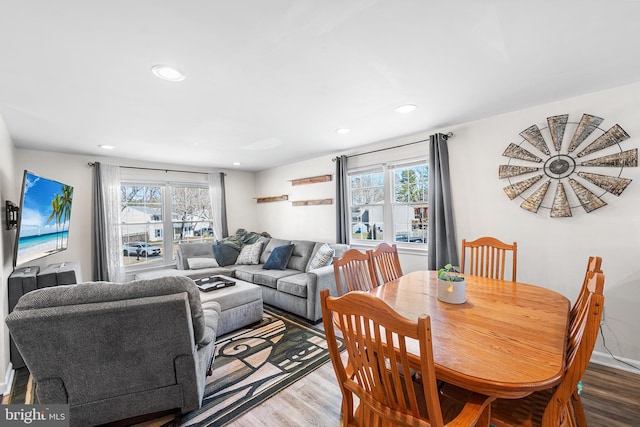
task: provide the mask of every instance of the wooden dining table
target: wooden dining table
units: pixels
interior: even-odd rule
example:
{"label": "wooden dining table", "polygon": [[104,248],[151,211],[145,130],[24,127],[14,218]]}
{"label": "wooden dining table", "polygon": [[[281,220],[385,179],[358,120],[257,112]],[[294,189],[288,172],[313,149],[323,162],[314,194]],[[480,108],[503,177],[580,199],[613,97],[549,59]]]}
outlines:
{"label": "wooden dining table", "polygon": [[[547,288],[521,283],[466,275],[466,302],[454,305],[437,300],[437,271],[416,271],[369,291],[380,298],[400,314],[411,320],[416,320],[422,313],[431,317],[433,350],[438,379],[481,393],[502,398],[517,398],[525,396],[535,391],[547,389],[559,383],[563,376],[570,306],[569,300],[561,294]],[[408,350],[414,363],[419,364],[419,347],[416,341],[409,344]]]}

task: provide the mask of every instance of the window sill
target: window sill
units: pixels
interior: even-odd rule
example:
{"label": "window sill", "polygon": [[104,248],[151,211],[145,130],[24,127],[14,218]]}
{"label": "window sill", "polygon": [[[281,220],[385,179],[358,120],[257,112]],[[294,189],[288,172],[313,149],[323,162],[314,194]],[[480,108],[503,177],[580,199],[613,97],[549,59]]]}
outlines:
{"label": "window sill", "polygon": [[[428,253],[428,249],[427,244],[416,244],[396,243],[398,250],[399,254],[425,255]],[[358,241],[350,243],[350,247],[361,250],[374,250],[378,243],[382,243],[382,241],[369,242]],[[390,244],[394,243],[384,242]]]}

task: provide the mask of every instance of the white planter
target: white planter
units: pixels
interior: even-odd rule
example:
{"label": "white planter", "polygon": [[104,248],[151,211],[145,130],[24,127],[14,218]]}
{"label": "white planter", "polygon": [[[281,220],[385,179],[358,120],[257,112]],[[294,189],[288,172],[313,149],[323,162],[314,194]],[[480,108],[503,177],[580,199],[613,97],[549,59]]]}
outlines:
{"label": "white planter", "polygon": [[439,300],[446,303],[457,304],[463,304],[466,300],[466,281],[456,282],[442,280],[438,278],[438,292],[437,296]]}

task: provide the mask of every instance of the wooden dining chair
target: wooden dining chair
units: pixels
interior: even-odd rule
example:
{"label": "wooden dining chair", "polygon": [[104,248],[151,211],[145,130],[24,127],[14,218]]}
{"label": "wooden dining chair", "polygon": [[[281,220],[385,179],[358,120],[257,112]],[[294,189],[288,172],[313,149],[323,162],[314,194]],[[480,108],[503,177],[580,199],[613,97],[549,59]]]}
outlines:
{"label": "wooden dining chair", "polygon": [[[506,266],[508,259],[507,254],[511,253],[511,262],[512,268],[511,281],[516,282],[517,262],[517,243],[509,244],[503,242],[493,237],[482,237],[472,241],[462,240],[461,263],[461,272],[465,273],[466,266],[468,263],[468,274],[473,275],[504,280]],[[469,257],[466,256],[467,250],[469,251]]]}
{"label": "wooden dining chair", "polygon": [[588,281],[590,272],[602,272],[601,267],[602,262],[602,258],[597,256],[590,256],[589,258],[582,285],[577,298],[572,307],[570,316],[570,320],[573,321],[578,312],[580,312],[586,301],[588,294]]}
{"label": "wooden dining chair", "polygon": [[586,419],[580,398],[577,392],[577,384],[581,379],[586,369],[593,351],[597,338],[604,305],[604,275],[600,272],[588,272],[586,301],[575,317],[571,325],[566,355],[565,370],[561,382],[554,388],[534,393],[522,399],[498,399],[492,403],[491,412],[491,423],[497,427],[510,426],[586,426]]}
{"label": "wooden dining chair", "polygon": [[[331,297],[327,288],[320,292],[324,326],[330,355],[343,397],[342,412],[344,426],[443,426],[447,423],[452,426],[488,425],[490,403],[494,398],[466,391],[464,400],[449,399],[439,393],[436,381],[431,335],[430,317],[422,314],[416,322],[408,320],[397,313],[383,301],[368,293],[348,293],[340,297]],[[408,340],[418,340],[420,347],[420,363],[421,383],[414,383],[411,378],[411,369],[406,348]],[[343,359],[337,345],[336,327],[340,328],[347,352],[347,358]],[[359,405],[354,409],[354,396],[359,399]]]}
{"label": "wooden dining chair", "polygon": [[365,291],[370,290],[378,286],[378,284],[371,261],[370,251],[362,252],[356,249],[352,248],[345,251],[341,257],[334,257],[333,260],[334,271],[337,289],[339,295],[356,290]]}
{"label": "wooden dining chair", "polygon": [[380,285],[399,278],[403,275],[402,269],[400,263],[396,244],[390,245],[386,243],[379,243],[373,251],[370,252],[372,265],[374,269],[374,273],[379,285]]}

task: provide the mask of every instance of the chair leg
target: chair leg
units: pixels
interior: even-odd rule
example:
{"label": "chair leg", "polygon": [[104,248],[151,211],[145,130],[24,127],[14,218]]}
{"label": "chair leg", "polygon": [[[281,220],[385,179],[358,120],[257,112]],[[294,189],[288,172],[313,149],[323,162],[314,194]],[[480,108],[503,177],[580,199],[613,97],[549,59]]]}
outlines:
{"label": "chair leg", "polygon": [[571,396],[571,400],[570,402],[575,420],[578,427],[587,427],[587,422],[586,417],[580,396],[576,389]]}
{"label": "chair leg", "polygon": [[485,408],[482,413],[478,419],[476,426],[487,427],[491,426],[490,425],[491,413],[491,404],[488,404]]}

